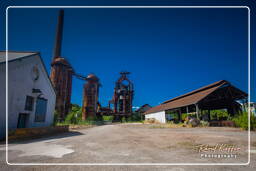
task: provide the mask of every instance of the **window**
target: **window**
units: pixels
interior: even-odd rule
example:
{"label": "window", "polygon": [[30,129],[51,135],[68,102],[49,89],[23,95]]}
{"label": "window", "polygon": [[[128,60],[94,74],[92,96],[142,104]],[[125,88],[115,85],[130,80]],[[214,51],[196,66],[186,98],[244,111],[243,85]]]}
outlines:
{"label": "window", "polygon": [[20,113],[18,119],[17,129],[18,128],[26,128],[27,123],[29,118],[29,114],[25,113]]}
{"label": "window", "polygon": [[44,122],[45,120],[45,118],[47,110],[47,99],[42,98],[38,98],[36,102],[36,106],[35,117],[35,122]]}
{"label": "window", "polygon": [[25,109],[25,110],[32,111],[33,110],[34,98],[31,96],[26,96]]}

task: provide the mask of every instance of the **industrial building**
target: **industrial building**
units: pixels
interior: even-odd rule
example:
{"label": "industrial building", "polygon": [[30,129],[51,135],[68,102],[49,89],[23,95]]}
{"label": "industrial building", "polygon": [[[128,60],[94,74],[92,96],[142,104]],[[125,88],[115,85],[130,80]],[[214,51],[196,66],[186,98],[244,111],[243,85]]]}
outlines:
{"label": "industrial building", "polygon": [[[53,86],[47,73],[46,69],[39,53],[35,52],[21,52],[9,51],[8,54],[8,122],[8,130],[14,130],[20,128],[40,127],[49,126],[53,123],[56,95]],[[0,105],[0,138],[3,138],[5,135],[6,119],[6,103],[2,103],[6,101],[6,93],[0,93],[0,101],[2,102]],[[6,83],[6,51],[0,53],[0,80],[3,91],[2,92],[6,92],[5,81]]]}
{"label": "industrial building", "polygon": [[84,121],[88,116],[92,116],[92,117],[96,115],[96,111],[98,100],[99,88],[98,79],[95,75],[91,74],[85,76],[76,73],[74,69],[71,65],[68,60],[62,57],[61,51],[63,34],[64,18],[64,10],[60,10],[59,13],[57,26],[56,31],[56,36],[54,50],[53,57],[51,65],[51,73],[50,77],[53,85],[56,92],[56,104],[55,108],[58,115],[58,120],[63,121],[69,112],[71,108],[72,83],[73,76],[88,83],[84,83],[83,100],[82,105],[83,103],[82,117]]}
{"label": "industrial building", "polygon": [[[237,88],[227,81],[222,80],[206,86],[185,94],[166,101],[157,106],[150,109],[145,112],[145,119],[154,119],[162,123],[166,123],[170,118],[168,113],[174,113],[178,114],[179,121],[181,121],[181,117],[182,113],[195,113],[197,119],[210,120],[210,111],[217,109],[226,109],[229,114],[233,115],[237,113],[242,110],[241,105],[237,102],[238,100],[242,101],[246,104],[247,97],[248,95],[244,92]],[[206,115],[202,113],[203,110],[208,111]]]}
{"label": "industrial building", "polygon": [[86,79],[87,81],[88,82],[84,84],[83,100],[82,109],[82,119],[85,120],[88,118],[95,118],[97,117],[98,109],[98,104],[99,104],[98,100],[100,83],[99,84],[99,79],[96,75],[92,74],[89,74]]}
{"label": "industrial building", "polygon": [[[121,76],[116,83],[113,98],[110,102],[115,106],[112,110],[110,107],[106,108],[101,108],[99,101],[98,102],[100,84],[99,79],[96,75],[92,74],[85,76],[76,73],[74,69],[68,61],[68,60],[61,56],[61,50],[63,33],[64,19],[64,10],[60,10],[59,13],[57,26],[56,31],[56,37],[52,62],[51,65],[51,73],[50,77],[53,85],[56,92],[56,110],[60,121],[64,120],[66,116],[69,112],[71,108],[72,82],[73,76],[84,81],[83,97],[82,104],[82,119],[85,120],[89,117],[94,118],[99,116],[113,114],[115,119],[115,120],[119,120],[123,117],[127,117],[131,115],[132,111],[132,105],[133,95],[134,91],[132,82],[127,78],[128,72],[121,72]],[[124,84],[124,80],[128,82],[128,85]]]}
{"label": "industrial building", "polygon": [[112,100],[109,101],[109,107],[111,110],[111,104],[115,105],[114,106],[113,113],[114,117],[114,121],[118,121],[122,120],[123,116],[126,120],[132,113],[132,104],[134,93],[134,88],[133,83],[129,80],[127,75],[131,73],[127,72],[120,72],[121,75],[119,79],[117,80],[116,85],[114,89],[114,94]]}

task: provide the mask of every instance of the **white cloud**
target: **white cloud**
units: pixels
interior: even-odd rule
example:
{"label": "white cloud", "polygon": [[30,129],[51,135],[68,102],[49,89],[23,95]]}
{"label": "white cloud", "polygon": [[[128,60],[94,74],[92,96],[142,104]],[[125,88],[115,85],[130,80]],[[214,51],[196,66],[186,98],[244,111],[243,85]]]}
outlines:
{"label": "white cloud", "polygon": [[135,106],[131,107],[134,109],[139,109],[141,107]]}

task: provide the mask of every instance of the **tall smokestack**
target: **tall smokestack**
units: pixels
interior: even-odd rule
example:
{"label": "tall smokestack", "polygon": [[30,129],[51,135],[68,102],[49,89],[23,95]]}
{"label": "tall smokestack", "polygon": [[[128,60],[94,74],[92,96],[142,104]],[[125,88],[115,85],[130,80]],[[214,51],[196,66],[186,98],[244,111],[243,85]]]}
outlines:
{"label": "tall smokestack", "polygon": [[56,58],[61,56],[61,49],[62,41],[63,29],[63,25],[64,19],[63,21],[64,15],[64,10],[60,10],[59,12],[58,21],[56,33],[56,37],[54,50],[54,54],[53,58]]}

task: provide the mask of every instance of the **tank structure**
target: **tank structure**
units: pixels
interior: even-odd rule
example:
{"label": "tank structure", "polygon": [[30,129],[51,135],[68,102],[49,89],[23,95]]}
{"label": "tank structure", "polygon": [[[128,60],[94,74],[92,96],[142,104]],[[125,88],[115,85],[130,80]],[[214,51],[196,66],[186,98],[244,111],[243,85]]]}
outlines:
{"label": "tank structure", "polygon": [[82,119],[85,120],[89,118],[93,118],[97,117],[97,115],[99,108],[98,98],[99,94],[99,90],[100,84],[99,79],[96,75],[92,74],[89,74],[86,78],[87,81],[84,85],[83,96],[82,113]]}
{"label": "tank structure", "polygon": [[64,11],[60,10],[58,18],[55,46],[54,51],[53,58],[51,64],[51,71],[50,78],[54,88],[56,92],[56,104],[55,108],[57,112],[59,115],[59,120],[63,120],[70,110],[71,106],[71,97],[72,83],[72,79],[73,69],[69,62],[63,57],[61,55],[62,33],[63,35],[63,25]]}
{"label": "tank structure", "polygon": [[109,109],[111,102],[114,106],[113,113],[114,117],[114,121],[120,121],[124,117],[127,119],[132,113],[132,103],[134,94],[134,90],[133,83],[128,79],[127,75],[131,73],[127,72],[120,72],[121,76],[120,77],[117,81],[114,90],[114,95],[112,99],[109,103]]}

